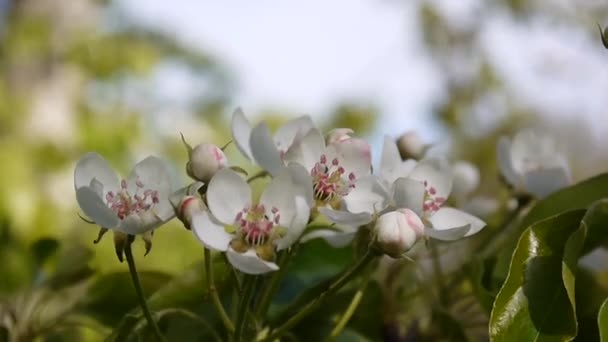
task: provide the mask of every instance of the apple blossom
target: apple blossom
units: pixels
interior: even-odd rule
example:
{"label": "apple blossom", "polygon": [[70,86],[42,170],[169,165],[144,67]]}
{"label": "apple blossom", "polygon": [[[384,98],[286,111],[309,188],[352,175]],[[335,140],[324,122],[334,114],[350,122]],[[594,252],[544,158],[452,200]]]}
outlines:
{"label": "apple blossom", "polygon": [[278,266],[274,262],[274,251],[287,248],[297,241],[307,224],[310,212],[310,208],[298,186],[294,184],[287,168],[271,180],[263,192],[258,203],[252,201],[252,192],[248,184],[240,176],[230,169],[225,169],[218,172],[210,181],[207,192],[208,211],[196,211],[192,218],[192,229],[199,240],[208,248],[226,253],[228,259],[232,265],[243,272],[251,274],[259,274],[277,270]]}
{"label": "apple blossom", "polygon": [[571,183],[570,169],[565,156],[557,148],[554,141],[549,136],[526,129],[517,133],[512,140],[506,137],[501,137],[497,146],[498,165],[502,174],[509,183],[518,191],[529,193],[537,197],[542,198],[557,190],[567,186]]}
{"label": "apple blossom", "polygon": [[298,183],[312,186],[315,207],[333,221],[333,215],[345,216],[351,219],[349,225],[360,225],[370,221],[370,213],[374,211],[374,207],[381,198],[368,196],[369,192],[364,189],[373,188],[378,186],[376,177],[371,174],[371,162],[369,145],[362,140],[349,138],[326,145],[325,140],[318,130],[312,128],[302,139],[293,144],[290,150],[284,155],[284,159],[290,166],[295,164],[301,166],[307,172],[298,178]]}
{"label": "apple blossom", "polygon": [[408,177],[398,179],[393,186],[392,204],[397,208],[407,208],[412,210],[421,217],[426,226],[424,231],[426,236],[441,240],[455,240],[475,234],[485,227],[485,222],[476,217],[458,209],[444,206],[452,189],[452,173],[447,162],[442,159],[433,158],[420,161],[414,168]]}
{"label": "apple blossom", "polygon": [[235,144],[242,154],[250,160],[254,161],[264,169],[273,175],[278,174],[284,165],[282,161],[282,156],[289,151],[292,145],[303,137],[314,125],[310,117],[306,115],[288,121],[283,125],[272,135],[266,123],[262,122],[253,128],[239,107],[233,113],[231,126],[232,134]]}
{"label": "apple blossom", "polygon": [[108,164],[99,154],[91,152],[84,155],[77,163],[74,174],[74,184],[76,192],[76,198],[81,209],[91,220],[102,227],[131,235],[140,234],[156,228],[174,217],[174,211],[169,201],[171,190],[170,181],[166,167],[163,161],[156,157],[150,156],[136,164],[127,179],[120,180]]}

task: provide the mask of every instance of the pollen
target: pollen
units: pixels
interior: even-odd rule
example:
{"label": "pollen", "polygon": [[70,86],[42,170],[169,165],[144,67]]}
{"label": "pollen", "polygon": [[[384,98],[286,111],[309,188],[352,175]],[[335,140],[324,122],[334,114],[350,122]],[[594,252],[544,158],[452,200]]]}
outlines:
{"label": "pollen", "polygon": [[344,167],[340,165],[340,162],[337,157],[328,162],[327,155],[323,154],[313,168],[310,173],[313,179],[313,188],[315,197],[318,201],[325,202],[331,202],[347,195],[355,186],[356,177],[353,172],[346,174]]}

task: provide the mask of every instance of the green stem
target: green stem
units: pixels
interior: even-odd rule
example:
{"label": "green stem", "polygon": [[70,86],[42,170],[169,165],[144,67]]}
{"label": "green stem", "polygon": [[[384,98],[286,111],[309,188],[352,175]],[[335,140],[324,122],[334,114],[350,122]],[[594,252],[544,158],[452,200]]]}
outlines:
{"label": "green stem", "polygon": [[255,312],[255,316],[262,320],[263,320],[272,301],[273,296],[276,292],[283,278],[286,273],[287,267],[286,267],[295,251],[297,245],[291,248],[283,253],[279,258],[278,262],[279,270],[274,273],[271,278],[268,285],[265,286]]}
{"label": "green stem", "polygon": [[353,315],[358,307],[361,301],[366,287],[368,282],[366,278],[361,288],[356,292],[351,301],[348,307],[330,334],[330,339],[335,339],[342,332],[346,325]]}
{"label": "green stem", "polygon": [[255,289],[258,277],[249,275],[245,277],[243,287],[243,292],[240,299],[237,314],[235,334],[234,342],[240,342],[241,340],[244,327],[247,320],[247,313],[249,309],[249,305],[253,296]]}
{"label": "green stem", "polygon": [[206,283],[207,289],[216,310],[227,331],[231,334],[233,333],[235,329],[233,324],[225,310],[223,305],[219,297],[215,284],[213,271],[212,264],[211,253],[209,249],[205,247],[204,252],[204,258],[206,277]]}
{"label": "green stem", "polygon": [[267,171],[263,170],[253,175],[249,178],[247,179],[247,183],[250,183],[257,179],[265,177],[270,174]]}
{"label": "green stem", "polygon": [[437,289],[438,292],[439,302],[443,307],[447,307],[448,301],[449,301],[447,297],[445,292],[446,286],[445,284],[443,271],[442,269],[440,257],[435,241],[430,241],[430,248],[432,257],[432,261],[433,269],[434,270]]}
{"label": "green stem", "polygon": [[149,309],[145,298],[137,272],[135,263],[132,252],[131,245],[132,241],[127,241],[124,251],[129,268],[130,273],[134,287],[136,291],[141,308],[149,326],[152,327],[154,334],[156,340],[161,341],[165,340]]}
{"label": "green stem", "polygon": [[368,250],[365,255],[340,276],[337,280],[330,284],[327,290],[318,295],[317,297],[307,304],[298,312],[279,327],[274,330],[269,336],[264,339],[264,341],[272,341],[280,337],[297,324],[304,318],[314,311],[323,301],[327,297],[336,292],[349,282],[353,278],[358,275],[360,271],[364,269],[375,257],[375,253],[370,250]]}
{"label": "green stem", "polygon": [[486,258],[492,255],[501,248],[508,239],[510,235],[514,222],[516,222],[521,213],[534,204],[534,201],[530,201],[530,202],[524,205],[520,205],[510,213],[503,223],[496,229],[496,234],[490,235],[488,239],[483,242],[481,250],[479,254],[482,258]]}

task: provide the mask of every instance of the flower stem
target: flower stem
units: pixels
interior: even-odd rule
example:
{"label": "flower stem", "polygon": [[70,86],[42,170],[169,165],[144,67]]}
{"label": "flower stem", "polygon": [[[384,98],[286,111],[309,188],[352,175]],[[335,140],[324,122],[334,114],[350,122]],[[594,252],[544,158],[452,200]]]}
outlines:
{"label": "flower stem", "polygon": [[322,292],[310,302],[303,307],[298,312],[279,327],[274,330],[269,336],[264,339],[264,341],[272,341],[280,337],[297,324],[304,318],[314,311],[322,302],[327,297],[335,293],[356,276],[377,256],[373,251],[368,249],[364,256],[343,273],[340,277],[330,284],[326,291]]}
{"label": "flower stem", "polygon": [[247,183],[250,183],[257,179],[265,177],[270,174],[267,171],[263,170],[253,175],[247,179]]}
{"label": "flower stem", "polygon": [[156,340],[161,342],[165,340],[148,307],[147,304],[140,281],[138,276],[134,259],[132,252],[131,245],[132,241],[128,241],[124,250],[130,273],[135,290],[136,291],[141,308],[149,326],[152,327],[154,334]]}
{"label": "flower stem", "polygon": [[284,277],[287,267],[286,267],[295,251],[297,245],[291,248],[283,253],[279,258],[278,262],[279,270],[274,273],[271,278],[268,285],[265,286],[258,304],[255,312],[255,316],[262,320],[263,320],[267,312],[272,300],[273,296],[277,290],[279,286],[281,281]]}
{"label": "flower stem", "polygon": [[434,240],[430,242],[430,247],[432,258],[432,262],[437,288],[439,300],[440,304],[444,307],[447,307],[449,301],[447,297],[445,292],[446,288],[439,252]]}
{"label": "flower stem", "polygon": [[249,309],[249,305],[253,296],[255,289],[258,277],[249,275],[245,277],[243,287],[243,291],[240,298],[237,314],[235,331],[235,335],[234,342],[240,342],[242,337],[244,327],[247,320],[247,313]]}
{"label": "flower stem", "polygon": [[204,250],[204,258],[206,277],[206,283],[207,289],[216,310],[227,331],[231,334],[233,333],[235,329],[233,324],[225,310],[223,305],[219,297],[215,284],[213,270],[211,263],[212,262],[210,249],[206,248]]}
{"label": "flower stem", "polygon": [[342,332],[346,325],[353,315],[358,307],[361,301],[366,287],[369,279],[365,279],[360,289],[358,289],[350,303],[348,307],[330,334],[330,339],[335,339]]}

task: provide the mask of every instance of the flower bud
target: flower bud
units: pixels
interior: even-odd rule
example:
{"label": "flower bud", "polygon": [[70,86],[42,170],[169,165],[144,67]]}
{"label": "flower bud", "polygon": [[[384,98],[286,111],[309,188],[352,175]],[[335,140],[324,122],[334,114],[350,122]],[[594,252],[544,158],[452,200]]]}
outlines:
{"label": "flower bud", "polygon": [[180,219],[186,228],[190,230],[193,216],[201,211],[205,210],[204,204],[200,198],[195,196],[185,196],[180,202],[176,212],[176,216]]}
{"label": "flower bud", "polygon": [[188,175],[194,179],[204,182],[209,182],[215,173],[227,166],[227,159],[223,151],[218,146],[211,144],[200,144],[195,147],[192,150],[189,154],[189,161],[186,168]]}
{"label": "flower bud", "polygon": [[426,146],[421,138],[416,131],[409,131],[400,136],[397,140],[397,146],[402,159],[404,160],[411,159],[420,159],[425,151]]}
{"label": "flower bud", "polygon": [[421,220],[416,213],[409,209],[398,209],[398,210],[386,213],[380,216],[377,220],[375,225],[377,244],[382,250],[386,254],[394,258],[398,258],[414,246],[417,241],[424,235],[424,226]]}

